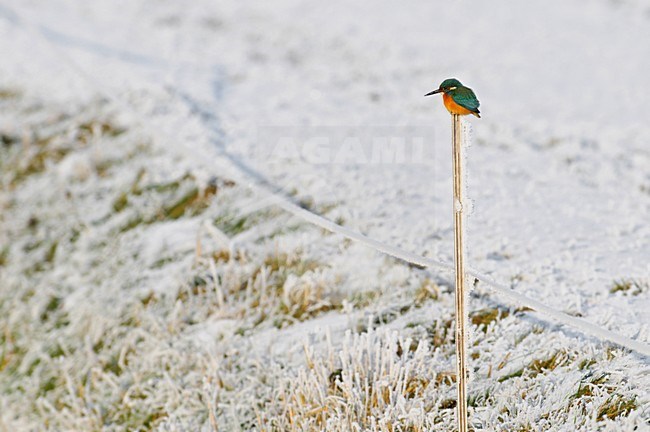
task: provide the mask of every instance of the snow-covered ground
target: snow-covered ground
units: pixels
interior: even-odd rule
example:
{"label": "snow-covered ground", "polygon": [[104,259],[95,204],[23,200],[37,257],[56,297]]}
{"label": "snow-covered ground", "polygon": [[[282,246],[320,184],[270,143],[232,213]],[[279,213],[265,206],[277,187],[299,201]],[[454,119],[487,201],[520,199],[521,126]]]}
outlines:
{"label": "snow-covered ground", "polygon": [[[449,117],[439,100],[422,96],[452,75],[477,91],[483,119],[470,119],[472,145],[466,152],[471,213],[467,221],[469,265],[549,306],[645,344],[650,344],[650,126],[643,102],[650,91],[650,4],[644,1],[412,2],[277,1],[273,2],[18,0],[0,3],[0,172],[0,430],[454,430],[453,280],[448,271],[417,268],[327,232],[275,206],[253,183],[258,183],[343,226],[416,254],[451,262],[452,241]],[[523,310],[490,293],[479,281],[471,296],[470,413],[475,430],[650,430],[650,359]],[[387,136],[396,138],[403,155],[385,146]]]}

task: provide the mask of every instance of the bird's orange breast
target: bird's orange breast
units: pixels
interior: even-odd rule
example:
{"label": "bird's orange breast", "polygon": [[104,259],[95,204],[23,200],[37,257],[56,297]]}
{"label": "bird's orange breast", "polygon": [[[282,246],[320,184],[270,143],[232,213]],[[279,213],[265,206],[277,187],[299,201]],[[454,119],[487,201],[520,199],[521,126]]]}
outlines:
{"label": "bird's orange breast", "polygon": [[453,99],[453,98],[445,93],[443,93],[443,101],[446,108],[450,113],[460,115],[465,115],[472,114],[471,111],[457,104]]}

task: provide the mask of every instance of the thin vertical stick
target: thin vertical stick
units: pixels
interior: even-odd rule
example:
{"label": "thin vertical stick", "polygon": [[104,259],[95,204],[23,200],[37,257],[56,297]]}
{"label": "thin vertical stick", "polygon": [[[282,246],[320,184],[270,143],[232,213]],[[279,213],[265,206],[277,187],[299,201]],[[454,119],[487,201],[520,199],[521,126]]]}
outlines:
{"label": "thin vertical stick", "polygon": [[457,368],[457,423],[459,432],[467,432],[468,428],[466,385],[466,326],[467,322],[466,305],[464,254],[463,235],[463,177],[462,140],[462,121],[459,115],[452,114],[453,146],[453,202],[454,224],[454,254],[456,287],[455,294],[456,318],[456,346]]}

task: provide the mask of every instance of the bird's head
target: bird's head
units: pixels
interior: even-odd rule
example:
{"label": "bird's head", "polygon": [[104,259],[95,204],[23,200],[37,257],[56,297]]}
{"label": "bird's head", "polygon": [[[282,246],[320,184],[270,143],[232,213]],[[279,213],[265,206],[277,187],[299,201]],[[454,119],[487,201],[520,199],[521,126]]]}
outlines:
{"label": "bird's head", "polygon": [[447,93],[454,90],[459,87],[462,87],[462,83],[454,78],[444,80],[440,85],[439,88],[431,92],[424,95],[427,96],[439,93]]}

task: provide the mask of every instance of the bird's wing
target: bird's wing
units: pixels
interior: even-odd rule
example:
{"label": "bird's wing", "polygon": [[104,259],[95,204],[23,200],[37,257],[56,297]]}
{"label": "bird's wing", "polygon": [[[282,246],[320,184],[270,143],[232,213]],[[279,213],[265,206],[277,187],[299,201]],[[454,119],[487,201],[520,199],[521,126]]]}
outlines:
{"label": "bird's wing", "polygon": [[459,105],[473,112],[477,112],[480,104],[476,96],[473,91],[469,88],[465,87],[461,87],[452,92],[452,96],[453,100]]}

